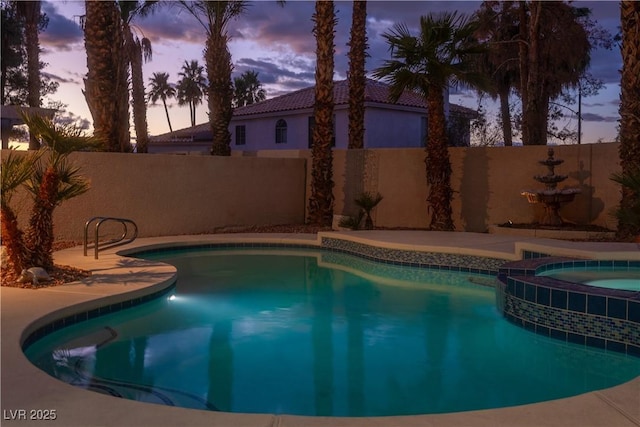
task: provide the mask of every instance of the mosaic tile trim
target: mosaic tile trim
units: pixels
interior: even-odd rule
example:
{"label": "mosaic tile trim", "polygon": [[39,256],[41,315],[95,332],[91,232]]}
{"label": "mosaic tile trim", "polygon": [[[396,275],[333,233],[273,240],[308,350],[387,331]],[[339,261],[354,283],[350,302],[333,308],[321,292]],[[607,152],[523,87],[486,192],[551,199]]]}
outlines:
{"label": "mosaic tile trim", "polygon": [[517,318],[531,322],[539,326],[561,330],[565,332],[577,334],[587,337],[591,337],[614,341],[626,344],[640,345],[640,324],[626,320],[570,311],[528,302],[507,294],[505,301],[505,311]]}
{"label": "mosaic tile trim", "polygon": [[69,315],[56,320],[37,329],[30,333],[25,339],[22,344],[22,350],[24,351],[31,345],[45,336],[65,327],[84,321],[108,314],[113,313],[142,304],[165,295],[175,288],[175,282],[170,286],[154,293],[130,299],[120,302]]}
{"label": "mosaic tile trim", "polygon": [[366,259],[381,261],[397,265],[437,269],[451,271],[457,271],[496,275],[500,267],[504,264],[506,260],[474,256],[445,253],[423,252],[376,247],[346,240],[323,237],[321,244],[322,248],[361,256]]}
{"label": "mosaic tile trim", "polygon": [[404,266],[365,259],[358,255],[352,255],[335,251],[331,252],[322,253],[321,258],[322,262],[338,267],[344,267],[364,272],[368,274],[384,278],[396,279],[402,281],[417,283],[433,283],[456,286],[471,281],[476,284],[491,287],[495,286],[495,275],[483,275],[467,272],[460,274],[451,274],[451,270],[427,268],[403,268]]}

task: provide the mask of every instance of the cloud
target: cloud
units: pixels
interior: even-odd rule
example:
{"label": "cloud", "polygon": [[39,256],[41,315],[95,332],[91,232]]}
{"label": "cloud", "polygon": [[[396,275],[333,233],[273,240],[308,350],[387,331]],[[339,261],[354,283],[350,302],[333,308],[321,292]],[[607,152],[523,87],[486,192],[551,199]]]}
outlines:
{"label": "cloud", "polygon": [[244,71],[253,70],[259,73],[258,78],[265,88],[269,98],[298,89],[311,86],[315,83],[315,62],[305,58],[297,57],[291,55],[278,58],[274,60],[266,58],[253,59],[251,58],[242,58],[236,62],[234,76],[241,75]]}
{"label": "cloud", "polygon": [[599,114],[589,113],[583,113],[582,116],[583,121],[592,122],[617,122],[619,119],[619,117],[613,116],[604,116]]}
{"label": "cloud", "polygon": [[141,32],[140,36],[146,37],[151,41],[152,45],[166,43],[182,43],[199,44],[204,48],[206,40],[206,34],[205,30],[198,21],[185,10],[181,9],[175,4],[169,3],[169,5],[156,9],[156,12],[138,20],[135,24],[139,28]]}
{"label": "cloud", "polygon": [[43,71],[44,72],[41,72],[42,75],[47,77],[53,81],[61,83],[71,83],[76,84],[79,82],[73,79],[66,79],[57,74],[48,73]]}
{"label": "cloud", "polygon": [[56,5],[51,2],[46,1],[42,3],[42,12],[46,13],[49,20],[47,28],[40,34],[39,39],[40,43],[44,48],[48,48],[59,51],[69,51],[75,49],[77,44],[83,42],[83,33],[78,23],[58,13]]}

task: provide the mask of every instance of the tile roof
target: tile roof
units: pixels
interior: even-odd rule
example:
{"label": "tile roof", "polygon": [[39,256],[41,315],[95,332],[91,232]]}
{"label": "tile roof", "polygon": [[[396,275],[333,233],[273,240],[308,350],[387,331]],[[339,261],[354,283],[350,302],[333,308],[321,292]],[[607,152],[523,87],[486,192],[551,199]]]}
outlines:
{"label": "tile roof", "polygon": [[[300,110],[313,108],[315,100],[314,86],[303,89],[253,104],[233,109],[233,117],[238,117],[280,112]],[[389,84],[367,78],[365,90],[365,102],[421,108],[426,108],[426,103],[422,96],[412,91],[405,91],[395,103],[389,100]],[[182,138],[197,140],[201,136],[206,139],[211,137],[209,123],[206,122],[195,126],[152,137],[156,141],[169,139],[174,140]],[[348,105],[348,80],[334,81],[334,105]],[[456,104],[450,104],[451,111],[470,118],[476,117],[475,111]]]}
{"label": "tile roof", "polygon": [[[315,93],[314,86],[303,89],[247,106],[236,108],[234,111],[234,116],[242,116],[283,111],[288,111],[313,108],[315,99]],[[426,107],[424,99],[416,93],[408,91],[404,92],[395,104],[388,99],[389,93],[389,85],[375,80],[367,79],[365,89],[365,102],[372,102],[386,104],[402,105],[412,107]],[[334,105],[344,105],[348,104],[348,80],[334,81]]]}

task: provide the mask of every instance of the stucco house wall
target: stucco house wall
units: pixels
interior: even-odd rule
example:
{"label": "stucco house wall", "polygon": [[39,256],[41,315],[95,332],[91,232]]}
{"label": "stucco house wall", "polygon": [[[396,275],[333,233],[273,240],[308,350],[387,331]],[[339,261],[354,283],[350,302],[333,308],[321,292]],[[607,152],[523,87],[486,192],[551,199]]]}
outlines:
{"label": "stucco house wall", "polygon": [[[232,151],[289,150],[309,149],[309,120],[314,115],[314,88],[312,87],[235,109],[229,127]],[[365,123],[364,148],[407,148],[423,146],[426,134],[426,118],[427,114],[425,100],[415,92],[405,91],[396,103],[389,102],[389,85],[368,79],[365,94]],[[179,130],[172,133],[151,137],[148,149],[150,153],[168,153],[173,151],[179,153],[208,153],[211,143],[211,133],[207,122],[193,127]],[[334,93],[335,148],[345,150],[348,146],[348,86],[346,81],[335,82]],[[446,93],[445,100],[445,114],[466,129],[450,144],[458,146],[468,146],[470,141],[468,128],[473,112],[461,106],[450,105]],[[281,119],[287,122],[287,143],[276,143],[276,123]],[[238,144],[238,131],[240,126],[244,126],[245,138],[244,144]]]}
{"label": "stucco house wall", "polygon": [[422,128],[422,120],[426,118],[426,110],[415,108],[406,108],[402,109],[382,108],[373,105],[366,109],[365,118],[366,148],[387,148],[396,147],[415,148],[424,146],[424,138],[425,134]]}

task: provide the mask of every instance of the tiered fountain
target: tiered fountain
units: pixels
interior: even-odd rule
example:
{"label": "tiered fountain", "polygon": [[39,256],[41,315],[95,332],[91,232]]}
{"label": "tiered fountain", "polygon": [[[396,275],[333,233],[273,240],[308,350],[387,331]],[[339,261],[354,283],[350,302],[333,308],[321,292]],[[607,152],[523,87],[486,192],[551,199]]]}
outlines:
{"label": "tiered fountain", "polygon": [[549,148],[548,153],[548,158],[544,160],[540,160],[539,163],[547,167],[549,172],[545,175],[535,175],[534,179],[546,185],[546,189],[536,190],[530,190],[522,191],[521,195],[526,196],[530,203],[542,203],[544,206],[544,215],[540,224],[546,226],[559,226],[564,223],[558,212],[562,204],[572,202],[576,194],[581,192],[580,188],[572,187],[566,187],[562,189],[557,189],[557,184],[567,179],[568,175],[557,175],[554,171],[555,166],[562,164],[564,160],[554,159],[554,152],[553,148]]}

